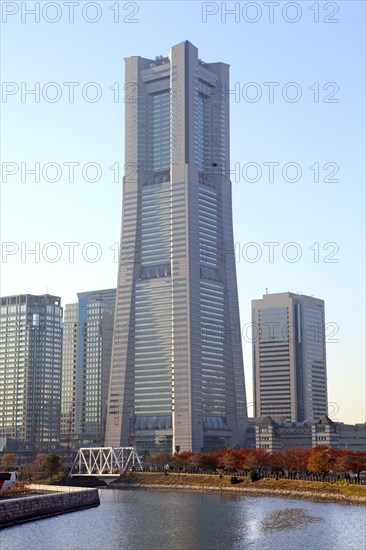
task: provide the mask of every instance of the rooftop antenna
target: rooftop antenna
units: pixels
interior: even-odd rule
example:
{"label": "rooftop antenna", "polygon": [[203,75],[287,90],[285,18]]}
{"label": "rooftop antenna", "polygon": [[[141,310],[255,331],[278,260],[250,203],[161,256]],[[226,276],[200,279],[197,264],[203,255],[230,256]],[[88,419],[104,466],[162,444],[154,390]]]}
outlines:
{"label": "rooftop antenna", "polygon": [[266,286],[266,294],[268,294],[268,288]]}

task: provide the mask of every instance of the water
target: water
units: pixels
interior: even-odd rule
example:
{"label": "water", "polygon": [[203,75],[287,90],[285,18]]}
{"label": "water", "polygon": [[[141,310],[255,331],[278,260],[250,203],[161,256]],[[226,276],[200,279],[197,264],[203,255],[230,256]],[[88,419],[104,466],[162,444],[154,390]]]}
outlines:
{"label": "water", "polygon": [[220,495],[204,492],[200,493],[151,491],[123,491],[101,490],[101,507],[33,522],[5,529],[0,534],[0,550],[166,550],[212,550],[216,549],[235,550],[298,550],[302,549],[321,550],[364,550],[366,537],[365,520],[365,509],[361,507],[267,497],[246,497],[235,495]]}

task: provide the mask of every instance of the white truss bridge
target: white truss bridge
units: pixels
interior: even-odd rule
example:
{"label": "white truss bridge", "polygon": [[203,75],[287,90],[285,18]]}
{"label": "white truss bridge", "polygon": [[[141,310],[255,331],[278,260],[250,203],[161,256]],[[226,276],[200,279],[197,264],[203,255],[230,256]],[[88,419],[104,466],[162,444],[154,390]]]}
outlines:
{"label": "white truss bridge", "polygon": [[134,447],[93,447],[89,448],[80,448],[75,459],[69,474],[70,477],[75,476],[108,476],[117,477],[126,472],[127,469],[132,468],[143,469],[139,455]]}

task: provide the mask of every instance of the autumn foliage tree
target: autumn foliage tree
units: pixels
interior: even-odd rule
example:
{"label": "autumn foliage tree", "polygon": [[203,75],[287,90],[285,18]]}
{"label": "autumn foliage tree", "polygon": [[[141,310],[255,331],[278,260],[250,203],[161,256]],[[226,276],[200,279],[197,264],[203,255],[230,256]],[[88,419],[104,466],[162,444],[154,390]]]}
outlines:
{"label": "autumn foliage tree", "polygon": [[350,470],[351,468],[351,457],[353,453],[347,450],[338,450],[335,454],[333,458],[333,460],[332,469],[339,474],[344,474]]}
{"label": "autumn foliage tree", "polygon": [[331,459],[330,448],[323,446],[317,446],[311,450],[308,460],[307,467],[308,471],[312,473],[319,474],[323,477],[331,470]]}
{"label": "autumn foliage tree", "polygon": [[298,447],[287,449],[282,452],[282,457],[284,469],[291,474],[301,472],[307,471],[307,467],[309,454],[309,451]]}
{"label": "autumn foliage tree", "polygon": [[260,476],[263,470],[269,468],[269,459],[270,455],[264,448],[260,448],[258,449],[250,449],[247,454],[245,461],[245,468],[248,470],[253,470],[257,471]]}
{"label": "autumn foliage tree", "polygon": [[182,468],[189,467],[190,465],[190,458],[194,454],[188,451],[181,451],[181,452],[174,454],[170,461],[175,467]]}
{"label": "autumn foliage tree", "polygon": [[360,475],[361,471],[366,471],[366,453],[357,451],[355,452],[351,452],[349,456],[348,461],[350,468],[351,471],[356,474],[358,480],[359,478],[360,480]]}
{"label": "autumn foliage tree", "polygon": [[245,449],[239,449],[237,450],[229,449],[218,452],[217,461],[217,466],[226,470],[230,470],[237,471],[243,470],[245,467],[245,462],[247,453]]}
{"label": "autumn foliage tree", "polygon": [[285,469],[284,463],[285,465],[284,458],[285,452],[281,451],[277,451],[271,453],[268,458],[269,468],[270,466],[271,471],[277,474],[281,472]]}
{"label": "autumn foliage tree", "polygon": [[223,449],[209,453],[182,451],[171,456],[167,453],[153,453],[144,459],[147,465],[161,467],[168,463],[176,470],[183,470],[198,472],[209,470],[213,471],[220,470],[235,472],[245,471],[255,473],[261,477],[266,471],[276,475],[282,473],[290,477],[296,474],[315,474],[324,478],[330,471],[343,477],[349,472],[355,473],[359,479],[361,471],[366,470],[366,453],[349,451],[344,449],[334,449],[324,446],[318,446],[312,449],[305,449],[297,447],[270,452],[262,448],[255,448],[247,449],[241,448]]}
{"label": "autumn foliage tree", "polygon": [[45,465],[46,453],[38,453],[32,461],[27,464],[22,468],[22,472],[21,477],[24,479],[29,479],[33,480],[40,479],[44,476],[45,470]]}
{"label": "autumn foliage tree", "polygon": [[15,467],[17,460],[15,454],[11,453],[4,453],[4,454],[1,458],[1,467],[6,468],[4,469],[8,470]]}
{"label": "autumn foliage tree", "polygon": [[207,469],[215,469],[218,467],[217,460],[217,453],[200,453],[200,463],[202,468]]}

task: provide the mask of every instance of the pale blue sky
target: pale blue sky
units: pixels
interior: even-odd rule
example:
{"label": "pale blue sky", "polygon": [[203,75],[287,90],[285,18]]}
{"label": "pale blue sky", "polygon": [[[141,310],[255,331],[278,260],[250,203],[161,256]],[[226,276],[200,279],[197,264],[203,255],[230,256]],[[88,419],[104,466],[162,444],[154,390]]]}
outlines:
{"label": "pale blue sky", "polygon": [[[50,292],[62,297],[63,304],[74,301],[77,292],[116,286],[117,271],[114,253],[121,229],[121,185],[114,182],[111,164],[124,165],[124,101],[114,102],[110,86],[119,81],[121,92],[124,84],[123,57],[168,55],[170,46],[188,39],[199,48],[202,60],[230,63],[232,88],[240,91],[240,100],[231,99],[231,146],[232,168],[257,162],[264,172],[257,183],[233,176],[234,231],[241,257],[237,267],[242,326],[250,322],[250,299],[261,297],[267,287],[270,292],[295,291],[325,299],[329,341],[334,323],[340,328],[327,347],[329,401],[334,402],[333,419],[360,423],[365,417],[364,340],[364,90],[364,2],[296,2],[302,11],[298,23],[285,22],[281,13],[286,1],[275,7],[274,21],[270,24],[266,4],[258,1],[253,9],[262,9],[262,16],[256,24],[245,21],[241,12],[238,23],[232,15],[223,23],[220,10],[202,23],[202,2],[120,2],[120,23],[113,23],[112,1],[98,2],[101,18],[95,25],[82,20],[83,1],[75,9],[75,23],[70,23],[65,2],[58,2],[60,21],[51,24],[41,14],[39,23],[21,10],[21,3],[30,9],[35,2],[2,2],[3,17],[16,6],[20,10],[2,23],[2,81],[31,89],[39,81],[41,92],[39,104],[29,95],[23,103],[20,92],[2,98],[2,163],[14,163],[20,171],[2,183],[2,241],[20,249],[12,256],[2,257],[1,295]],[[37,161],[42,169],[50,161],[62,166],[62,177],[58,182],[36,181],[30,174],[21,182],[21,162],[29,169]],[[251,345],[243,340],[248,403],[252,402]],[[80,168],[89,162],[98,163],[103,171],[99,182],[85,182]],[[84,100],[80,91],[88,82],[97,82],[103,94],[95,104]],[[288,162],[298,163],[303,172],[298,182],[283,181],[281,170]],[[89,242],[97,242],[103,257],[94,264],[84,259],[81,250]],[[288,242],[296,242],[302,255],[297,264],[283,260],[282,251]],[[285,84],[295,82],[303,97],[293,104],[281,97]],[[55,81],[63,92],[60,101],[50,104],[41,93],[52,99],[55,89],[43,87]],[[40,261],[29,255],[22,259],[21,250],[39,243]],[[56,263],[45,260],[57,251],[46,244],[56,242],[63,256]],[[70,183],[65,162],[77,162],[75,181]],[[77,82],[74,104],[69,102],[66,82]],[[251,242],[258,243],[263,256],[255,263],[250,261],[256,251],[246,245]],[[268,181],[268,162],[280,163],[272,183]],[[338,165],[337,182],[322,181],[333,169],[329,162]],[[263,97],[255,103],[248,101],[256,90],[246,84],[254,81]],[[69,249],[64,242],[76,242],[74,263],[69,261]],[[278,242],[272,263],[265,242]],[[268,82],[276,82],[274,101],[268,101]],[[137,4],[136,23],[124,22]],[[332,97],[339,102],[322,102],[335,89],[331,82],[340,88]],[[314,164],[320,165],[320,182],[314,182]],[[336,247],[335,263],[323,262]],[[319,242],[319,261],[315,263],[315,252],[313,244]],[[314,102],[315,84],[319,83],[319,102]],[[319,6],[319,23],[314,23],[314,9]],[[323,18],[339,19],[339,23],[325,23]],[[51,20],[57,13],[51,9],[45,15]],[[295,8],[290,8],[286,16],[295,17]],[[95,249],[86,249],[91,260]],[[248,18],[254,18],[254,11],[247,11]],[[254,172],[249,170],[247,179],[254,178]],[[93,7],[86,14],[94,18]],[[296,249],[287,249],[291,258]],[[326,243],[336,243],[324,251]],[[292,98],[294,86],[287,91]],[[47,178],[55,175],[51,168]]]}

